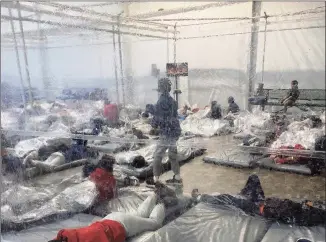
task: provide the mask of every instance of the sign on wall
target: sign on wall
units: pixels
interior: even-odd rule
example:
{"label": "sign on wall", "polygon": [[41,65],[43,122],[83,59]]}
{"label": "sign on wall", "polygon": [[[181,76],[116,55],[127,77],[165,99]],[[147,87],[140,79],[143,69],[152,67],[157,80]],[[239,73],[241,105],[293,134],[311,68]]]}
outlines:
{"label": "sign on wall", "polygon": [[166,68],[167,76],[171,77],[172,76],[188,76],[188,63],[186,62],[182,63],[168,63],[166,64]]}

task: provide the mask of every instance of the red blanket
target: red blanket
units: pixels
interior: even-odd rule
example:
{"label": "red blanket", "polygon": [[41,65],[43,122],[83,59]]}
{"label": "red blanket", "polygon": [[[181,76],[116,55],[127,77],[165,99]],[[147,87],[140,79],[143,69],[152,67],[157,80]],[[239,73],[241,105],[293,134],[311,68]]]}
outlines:
{"label": "red blanket", "polygon": [[56,240],[60,241],[77,242],[124,242],[126,238],[126,233],[124,227],[119,223],[115,221],[109,220],[101,220],[103,221],[96,222],[86,227],[75,229],[63,229],[59,231],[57,235]]}

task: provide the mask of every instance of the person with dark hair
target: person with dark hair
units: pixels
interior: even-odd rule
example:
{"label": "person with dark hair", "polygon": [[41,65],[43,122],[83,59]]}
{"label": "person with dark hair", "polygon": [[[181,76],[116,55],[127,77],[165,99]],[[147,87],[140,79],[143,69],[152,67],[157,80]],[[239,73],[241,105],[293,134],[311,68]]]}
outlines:
{"label": "person with dark hair", "polygon": [[103,155],[101,159],[96,166],[89,165],[83,168],[83,175],[89,177],[90,181],[94,182],[99,193],[99,198],[98,196],[99,201],[102,201],[111,199],[116,197],[117,195],[117,183],[115,178],[113,174],[113,166],[116,162],[114,157],[109,155]]}
{"label": "person with dark hair", "polygon": [[300,226],[309,226],[326,225],[326,210],[312,206],[315,204],[310,201],[305,201],[301,203],[292,201],[288,199],[281,199],[273,197],[267,198],[266,199],[259,179],[257,175],[250,175],[246,184],[239,194],[242,197],[236,197],[228,194],[224,194],[213,196],[205,194],[201,195],[197,189],[192,190],[192,196],[195,202],[202,202],[221,205],[233,206],[239,208],[250,215],[260,215],[267,219]]}
{"label": "person with dark hair", "polygon": [[166,150],[168,150],[168,154],[171,165],[172,170],[174,174],[173,178],[166,181],[168,183],[178,184],[182,184],[182,180],[180,176],[180,168],[179,164],[177,160],[177,146],[176,144],[178,139],[181,134],[181,130],[177,111],[178,109],[176,101],[170,96],[171,87],[172,83],[168,78],[163,78],[159,80],[158,89],[161,94],[155,106],[148,105],[148,107],[153,113],[153,118],[151,124],[154,129],[159,129],[159,140],[154,154],[153,169],[154,176],[153,181],[148,179],[148,184],[152,185],[158,181],[161,174],[162,164],[162,160]]}
{"label": "person with dark hair", "polygon": [[211,104],[210,118],[215,119],[221,119],[222,117],[222,113],[221,106],[216,102],[218,101],[212,101]]}
{"label": "person with dark hair", "polygon": [[143,201],[138,208],[136,214],[131,214],[120,212],[114,212],[109,214],[101,220],[97,221],[86,227],[81,228],[65,229],[60,230],[54,240],[48,242],[72,242],[76,241],[83,242],[123,242],[132,237],[147,231],[154,231],[162,227],[166,214],[166,207],[169,205],[165,202],[167,197],[168,198],[176,199],[176,195],[174,191],[170,189],[161,183],[157,183],[155,187],[155,192]]}
{"label": "person with dark hair", "polygon": [[281,104],[285,105],[283,111],[286,112],[288,107],[292,107],[295,103],[298,98],[299,98],[300,92],[298,86],[298,82],[297,80],[293,80],[291,83],[291,88],[288,92],[286,96],[280,100]]}
{"label": "person with dark hair", "polygon": [[227,113],[231,113],[230,112],[233,114],[238,113],[240,110],[239,106],[236,104],[234,99],[231,95],[228,99],[228,102],[229,106],[227,110]]}

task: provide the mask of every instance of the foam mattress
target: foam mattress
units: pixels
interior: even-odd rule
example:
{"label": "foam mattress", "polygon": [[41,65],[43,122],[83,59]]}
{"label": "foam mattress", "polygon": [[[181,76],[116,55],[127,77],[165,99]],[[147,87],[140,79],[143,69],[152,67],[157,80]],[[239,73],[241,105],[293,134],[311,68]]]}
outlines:
{"label": "foam mattress", "polygon": [[258,160],[262,158],[262,156],[258,156],[250,154],[247,152],[239,150],[230,150],[232,151],[221,152],[215,153],[211,155],[208,155],[203,158],[204,162],[218,165],[227,166],[238,168],[253,168],[255,167]]}
{"label": "foam mattress", "polygon": [[258,165],[260,168],[269,169],[280,171],[288,172],[306,175],[310,175],[312,174],[311,169],[306,166],[307,165],[300,165],[292,164],[294,165],[284,164],[276,164],[272,159],[268,158],[265,158],[258,161]]}
{"label": "foam mattress", "polygon": [[155,232],[149,232],[128,240],[134,242],[173,242],[177,241],[198,242],[217,242],[230,242],[237,241],[250,242],[261,241],[268,229],[269,225],[266,221],[236,212],[230,208],[223,206],[216,206],[209,204],[200,203],[176,219]]}

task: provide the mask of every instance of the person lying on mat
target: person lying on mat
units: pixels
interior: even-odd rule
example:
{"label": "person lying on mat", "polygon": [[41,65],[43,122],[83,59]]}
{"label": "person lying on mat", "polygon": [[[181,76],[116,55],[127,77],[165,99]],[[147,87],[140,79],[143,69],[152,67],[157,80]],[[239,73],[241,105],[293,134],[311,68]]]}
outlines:
{"label": "person lying on mat", "polygon": [[59,231],[55,239],[48,242],[122,242],[126,241],[126,239],[147,231],[154,231],[162,227],[166,215],[164,199],[166,197],[176,197],[175,192],[164,185],[160,183],[156,183],[155,188],[155,193],[149,196],[138,208],[135,214],[129,214],[121,212],[114,212],[109,214],[101,220],[94,223],[86,227],[71,229],[63,229]]}
{"label": "person lying on mat", "polygon": [[301,226],[309,226],[326,225],[326,211],[320,208],[314,207],[314,203],[310,201],[306,201],[301,203],[292,201],[288,199],[281,199],[273,197],[265,198],[258,175],[251,175],[248,180],[245,186],[240,192],[241,198],[227,194],[223,194],[215,196],[204,194],[200,195],[197,188],[192,191],[192,196],[195,200],[195,202],[204,202],[219,205],[230,205],[238,208],[251,215],[259,215],[269,219],[282,222],[287,224],[291,224]]}

